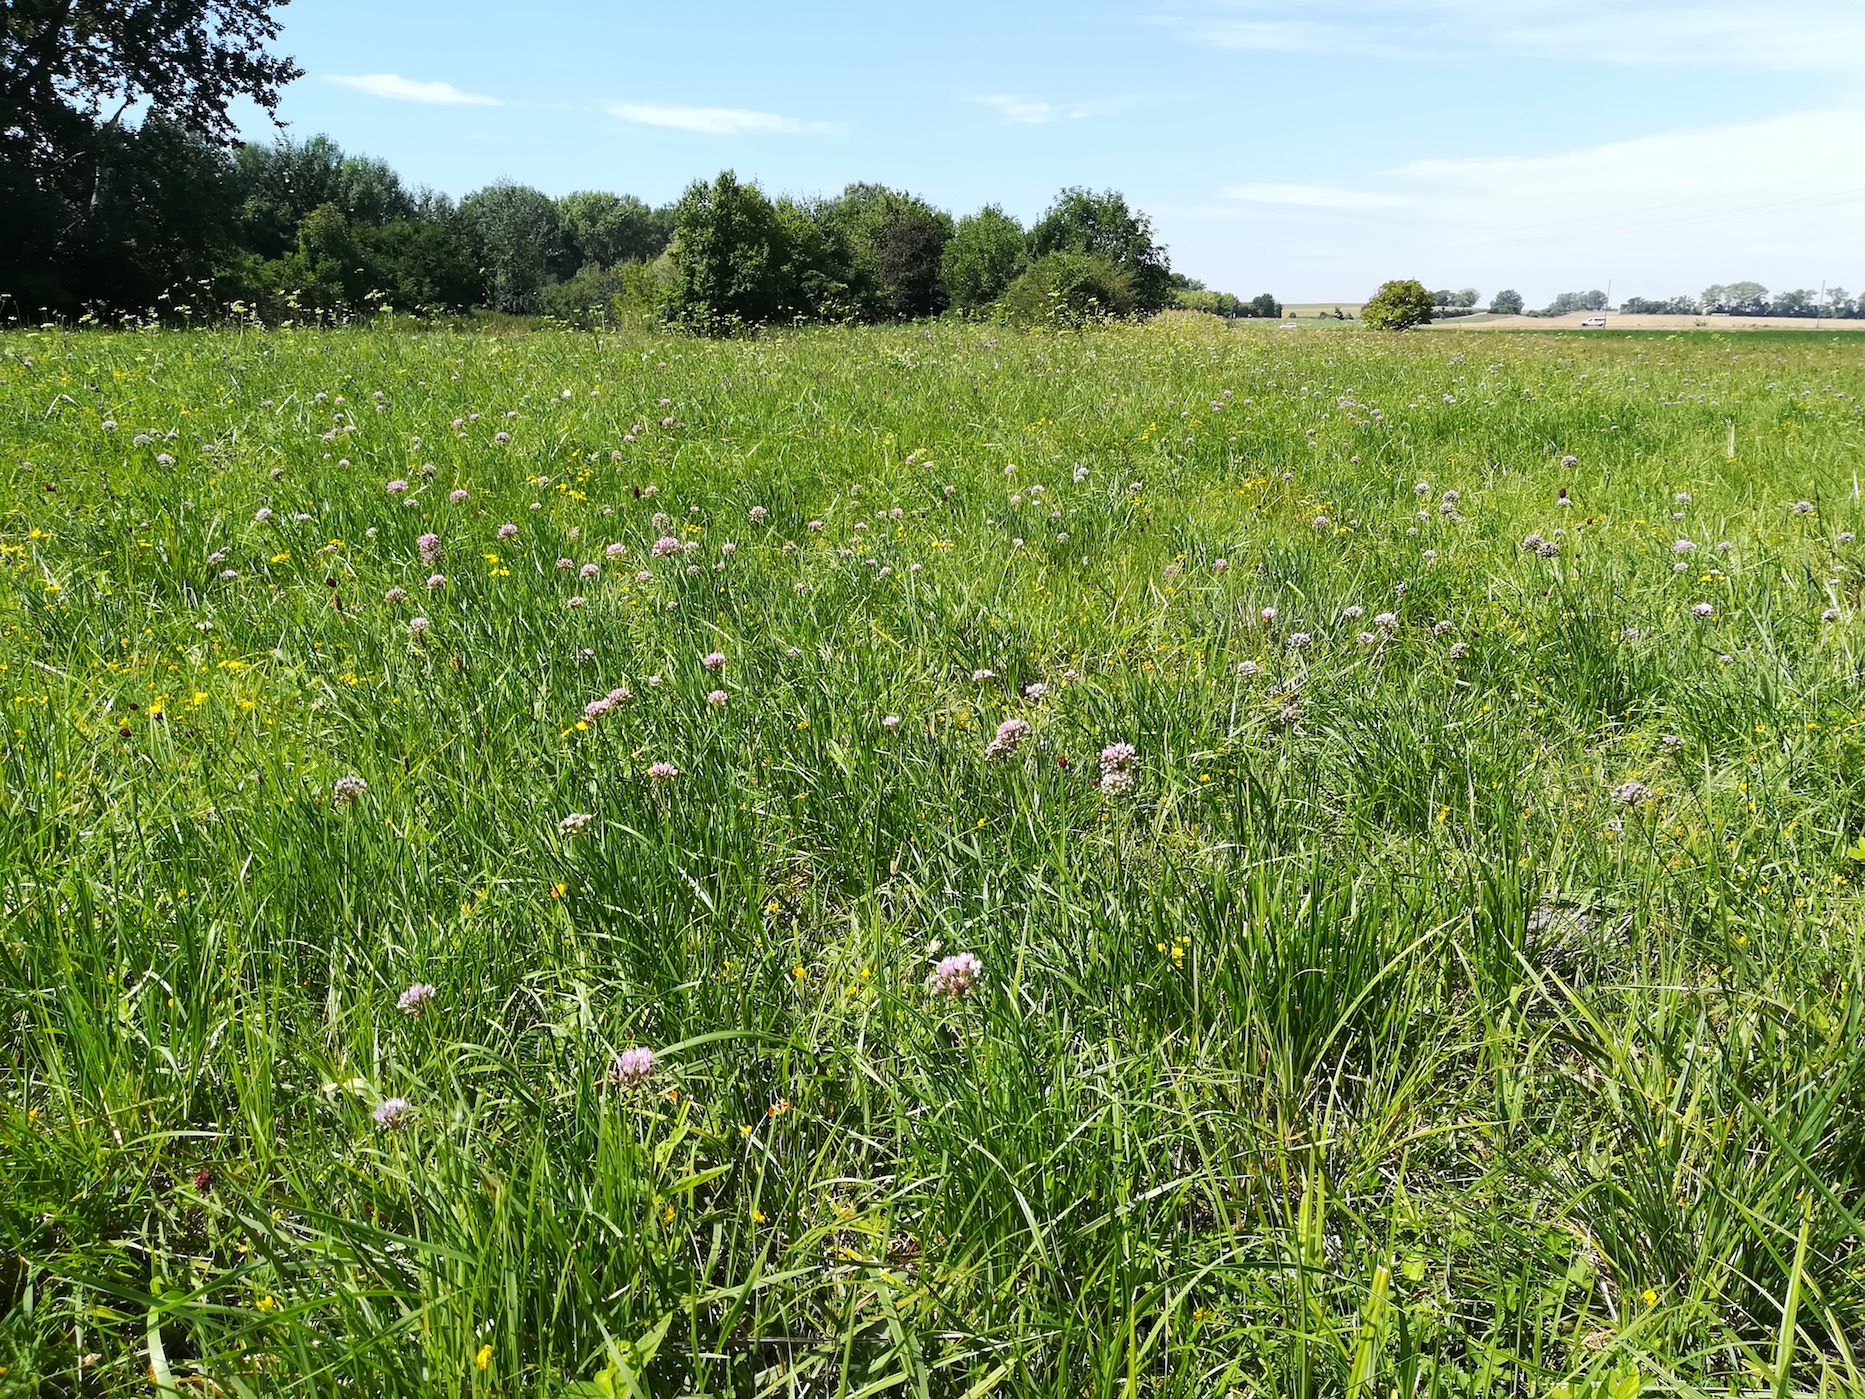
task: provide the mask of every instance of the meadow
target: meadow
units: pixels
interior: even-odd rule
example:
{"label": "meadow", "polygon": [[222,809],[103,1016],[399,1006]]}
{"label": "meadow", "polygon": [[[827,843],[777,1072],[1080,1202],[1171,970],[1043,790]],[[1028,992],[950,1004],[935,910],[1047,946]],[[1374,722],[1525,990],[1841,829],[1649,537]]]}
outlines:
{"label": "meadow", "polygon": [[15,331],[0,340],[0,1395],[1144,1396],[1865,1395],[1864,682],[1859,667],[1865,347],[1837,336],[1290,333],[1174,315],[1143,325],[1035,335],[961,324],[776,333],[738,341],[542,330]]}

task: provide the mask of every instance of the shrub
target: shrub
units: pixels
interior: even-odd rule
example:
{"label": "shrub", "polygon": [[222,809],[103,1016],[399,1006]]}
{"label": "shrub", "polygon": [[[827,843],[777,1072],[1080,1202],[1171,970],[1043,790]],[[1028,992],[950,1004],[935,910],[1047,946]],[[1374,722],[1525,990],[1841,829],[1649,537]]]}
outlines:
{"label": "shrub", "polygon": [[672,274],[666,305],[669,319],[704,334],[724,334],[770,321],[789,308],[792,300],[784,283],[789,251],[785,223],[774,204],[753,184],[743,184],[728,169],[710,183],[694,182],[674,208],[674,238],[670,250]]}
{"label": "shrub", "polygon": [[1364,324],[1371,329],[1400,331],[1431,322],[1435,308],[1435,300],[1431,292],[1416,280],[1396,280],[1385,282],[1363,308],[1361,318]]}
{"label": "shrub", "polygon": [[1171,302],[1171,271],[1165,249],[1154,242],[1151,220],[1145,214],[1130,210],[1123,195],[1111,190],[1097,194],[1082,188],[1066,188],[1060,194],[1029,234],[1032,254],[1067,253],[1105,258],[1125,275],[1135,308],[1144,311],[1160,310]]}
{"label": "shrub", "polygon": [[1520,293],[1512,289],[1505,289],[1497,292],[1492,298],[1489,309],[1492,314],[1503,315],[1519,315],[1523,313],[1526,303]]}
{"label": "shrub", "polygon": [[1076,326],[1093,319],[1127,315],[1139,308],[1130,272],[1101,254],[1053,253],[1038,257],[1009,287],[998,305],[1004,318],[1020,323]]}

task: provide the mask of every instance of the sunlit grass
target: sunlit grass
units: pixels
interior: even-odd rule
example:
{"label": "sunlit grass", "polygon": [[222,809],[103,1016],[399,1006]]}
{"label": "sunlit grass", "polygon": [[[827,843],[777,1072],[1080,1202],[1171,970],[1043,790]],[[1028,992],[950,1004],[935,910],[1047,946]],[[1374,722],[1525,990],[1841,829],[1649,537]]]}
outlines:
{"label": "sunlit grass", "polygon": [[[1055,339],[949,326],[709,342],[546,333],[15,334],[0,339],[5,1091],[0,1094],[0,1393],[733,1394],[1096,1395],[1863,1393],[1860,903],[1865,765],[1856,623],[1863,350],[1829,337],[1315,336],[1184,319]],[[970,990],[928,988],[935,963],[966,952],[983,968]],[[1132,791],[1100,789],[1103,748],[1133,745]],[[617,1082],[618,1052],[655,1050],[646,1082]],[[419,1017],[396,1007],[411,983],[436,988]],[[1003,720],[1030,730],[987,759]]]}

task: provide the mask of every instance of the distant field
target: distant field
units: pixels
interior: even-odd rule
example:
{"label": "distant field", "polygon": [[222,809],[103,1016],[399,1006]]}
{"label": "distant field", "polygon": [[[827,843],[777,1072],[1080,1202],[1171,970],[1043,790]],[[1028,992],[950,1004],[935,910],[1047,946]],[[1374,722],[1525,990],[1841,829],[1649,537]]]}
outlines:
{"label": "distant field", "polygon": [[629,334],[405,332],[13,333],[0,341],[0,1395],[1042,1397],[1864,1395],[1865,672],[1861,672],[1865,339],[1254,334],[1191,317],[1064,336],[920,325],[707,342]]}
{"label": "distant field", "polygon": [[1808,318],[1665,315],[1623,315],[1616,313],[1582,313],[1558,317],[1498,316],[1485,315],[1434,323],[1434,328],[1501,329],[1581,329],[1583,321],[1591,316],[1606,315],[1608,329],[1749,331],[1764,330],[1845,331],[1865,330],[1865,320],[1813,320]]}

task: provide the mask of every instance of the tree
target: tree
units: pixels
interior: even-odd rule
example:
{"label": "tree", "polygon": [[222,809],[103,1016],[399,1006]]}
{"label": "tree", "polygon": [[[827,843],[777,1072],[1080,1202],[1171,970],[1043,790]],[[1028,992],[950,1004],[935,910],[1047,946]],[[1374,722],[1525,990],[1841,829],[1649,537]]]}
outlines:
{"label": "tree", "polygon": [[945,296],[939,278],[942,252],[954,232],[950,217],[915,195],[871,183],[855,183],[813,211],[848,251],[851,286],[861,304],[863,315],[870,318],[904,319],[933,314],[944,308]]}
{"label": "tree", "polygon": [[1385,282],[1363,308],[1361,320],[1371,329],[1401,331],[1431,322],[1436,305],[1432,294],[1417,280],[1396,280]]}
{"label": "tree", "polygon": [[1028,263],[1027,236],[1019,223],[996,205],[988,205],[975,214],[960,220],[941,254],[940,284],[949,305],[963,312],[974,314],[998,300]]}
{"label": "tree", "polygon": [[460,204],[459,219],[485,271],[491,305],[502,311],[524,314],[536,311],[542,286],[562,269],[563,251],[560,222],[555,204],[537,189],[511,182],[499,182],[468,195]]}
{"label": "tree", "polygon": [[566,243],[578,268],[591,263],[605,269],[630,261],[650,261],[664,251],[673,235],[673,207],[655,209],[634,196],[595,192],[577,192],[556,201]]}
{"label": "tree", "polygon": [[[275,111],[281,89],[302,72],[290,60],[266,51],[280,29],[272,13],[283,0],[6,0],[0,11],[0,287],[32,306],[70,310],[82,299],[128,294],[124,277],[169,281],[167,273],[153,271],[148,239],[131,263],[92,261],[89,249],[106,244],[98,220],[112,208],[111,181],[137,184],[143,204],[152,196],[183,225],[192,217],[182,204],[140,184],[135,172],[144,155],[157,164],[172,163],[183,139],[208,150],[225,146],[233,128],[227,109],[237,99],[249,99],[268,113]],[[122,118],[136,107],[144,110],[141,132],[126,128]],[[106,275],[103,283],[86,281],[86,269]],[[185,241],[164,245],[185,250]]]}
{"label": "tree", "polygon": [[1489,309],[1492,314],[1501,315],[1522,315],[1526,303],[1520,293],[1512,289],[1505,289],[1497,292],[1492,298]]}
{"label": "tree", "polygon": [[1280,318],[1283,314],[1284,306],[1269,293],[1261,293],[1249,302],[1246,314],[1255,318]]}
{"label": "tree", "polygon": [[1096,194],[1081,187],[1064,188],[1030,233],[1030,250],[1036,257],[1059,252],[1104,257],[1124,272],[1131,286],[1134,310],[1156,311],[1171,303],[1171,271],[1166,251],[1154,241],[1152,223],[1145,214],[1130,209],[1123,195],[1111,190]]}
{"label": "tree", "polygon": [[755,184],[744,184],[728,169],[711,183],[695,182],[686,191],[674,209],[674,238],[669,250],[673,275],[667,292],[669,318],[704,334],[721,334],[770,321],[795,307],[788,281],[789,246],[778,210]]}
{"label": "tree", "polygon": [[1725,285],[1713,285],[1705,289],[1701,297],[1706,312],[1737,315],[1762,315],[1767,313],[1769,300],[1767,288],[1751,280]]}

